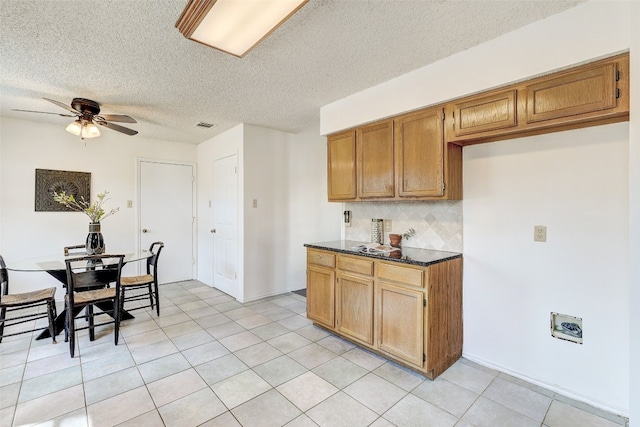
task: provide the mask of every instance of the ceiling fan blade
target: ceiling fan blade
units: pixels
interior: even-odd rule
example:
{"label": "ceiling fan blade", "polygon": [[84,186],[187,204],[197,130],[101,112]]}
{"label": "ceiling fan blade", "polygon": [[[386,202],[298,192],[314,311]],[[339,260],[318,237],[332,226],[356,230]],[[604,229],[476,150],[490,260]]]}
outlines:
{"label": "ceiling fan blade", "polygon": [[38,111],[28,110],[16,109],[12,109],[12,111],[25,112],[35,113],[50,114],[56,115],[64,117],[77,117],[77,113],[76,115],[57,113],[48,112]]}
{"label": "ceiling fan blade", "polygon": [[100,125],[111,129],[131,136],[135,135],[139,132],[122,126],[104,121],[102,121],[96,120],[95,122]]}
{"label": "ceiling fan blade", "polygon": [[64,104],[61,102],[47,98],[42,98],[56,105],[73,113],[77,115],[81,115],[82,114],[69,106]]}
{"label": "ceiling fan blade", "polygon": [[106,121],[122,122],[127,123],[137,123],[137,121],[133,118],[129,116],[125,115],[109,114],[100,114],[102,115],[98,116]]}

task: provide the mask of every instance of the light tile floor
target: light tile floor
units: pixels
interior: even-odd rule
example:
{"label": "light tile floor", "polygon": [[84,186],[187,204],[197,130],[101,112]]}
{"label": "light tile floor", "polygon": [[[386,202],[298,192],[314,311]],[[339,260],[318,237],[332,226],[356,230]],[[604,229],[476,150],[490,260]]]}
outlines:
{"label": "light tile floor", "polygon": [[120,344],[114,347],[112,330],[105,326],[92,343],[85,334],[79,337],[75,358],[71,359],[62,334],[54,346],[50,340],[35,341],[29,334],[5,339],[0,345],[0,426],[7,426],[223,426],[356,427],[360,426],[525,427],[614,427],[626,424],[626,419],[596,409],[462,358],[433,382],[314,326],[305,316],[305,298],[292,293],[243,304],[194,280],[161,286],[162,305],[161,318],[144,309],[134,312],[136,318],[122,323]]}

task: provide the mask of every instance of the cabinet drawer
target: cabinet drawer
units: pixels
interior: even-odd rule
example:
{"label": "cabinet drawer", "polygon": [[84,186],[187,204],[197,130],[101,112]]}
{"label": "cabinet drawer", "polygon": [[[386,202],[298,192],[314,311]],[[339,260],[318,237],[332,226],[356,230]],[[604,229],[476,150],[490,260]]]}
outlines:
{"label": "cabinet drawer", "polygon": [[338,259],[338,267],[340,270],[347,271],[369,276],[373,276],[373,267],[374,263],[370,260],[339,256]]}
{"label": "cabinet drawer", "polygon": [[308,264],[313,264],[322,266],[330,268],[335,268],[335,255],[329,253],[311,250],[308,250],[307,259]]}
{"label": "cabinet drawer", "polygon": [[378,278],[392,281],[419,287],[424,287],[424,270],[383,263],[379,263],[377,273]]}

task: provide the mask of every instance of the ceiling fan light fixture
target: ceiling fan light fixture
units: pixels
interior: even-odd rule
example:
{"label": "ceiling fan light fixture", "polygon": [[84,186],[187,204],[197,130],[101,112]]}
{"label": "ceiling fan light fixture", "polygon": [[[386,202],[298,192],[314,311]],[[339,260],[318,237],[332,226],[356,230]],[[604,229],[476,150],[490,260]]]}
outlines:
{"label": "ceiling fan light fixture", "polygon": [[83,128],[81,134],[81,138],[93,138],[98,137],[100,136],[100,132],[98,128],[94,123],[88,122]]}
{"label": "ceiling fan light fixture", "polygon": [[80,136],[82,129],[83,125],[79,119],[71,123],[66,127],[66,131],[76,136]]}
{"label": "ceiling fan light fixture", "polygon": [[301,8],[309,0],[245,0],[241,1],[227,0],[190,0],[177,22],[176,26],[185,37],[238,57],[242,57]]}
{"label": "ceiling fan light fixture", "polygon": [[100,137],[100,132],[97,126],[89,121],[78,119],[71,123],[66,127],[66,131],[76,136],[80,136],[82,138],[80,139]]}

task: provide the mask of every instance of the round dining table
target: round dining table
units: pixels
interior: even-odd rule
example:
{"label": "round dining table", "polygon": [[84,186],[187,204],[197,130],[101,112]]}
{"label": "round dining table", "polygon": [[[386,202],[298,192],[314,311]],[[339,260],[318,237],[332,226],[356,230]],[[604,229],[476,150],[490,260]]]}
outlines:
{"label": "round dining table", "polygon": [[[68,260],[87,256],[85,252],[79,251],[77,252],[72,252],[67,255],[61,253],[35,257],[30,259],[14,261],[4,259],[7,265],[7,270],[18,272],[45,272],[58,280],[66,287],[67,283],[66,262]],[[108,253],[117,254],[124,254],[123,266],[127,263],[144,260],[153,255],[149,250],[144,249],[138,251],[118,252],[114,251]],[[66,317],[66,311],[62,310],[57,316],[55,320],[54,330],[56,335],[63,331]],[[72,263],[72,267],[74,270],[78,268],[96,268],[87,261],[83,260]],[[44,329],[36,338],[38,340],[51,337],[48,329]],[[135,317],[123,309],[121,313],[121,320],[133,319]],[[104,308],[97,305],[104,311],[111,308],[106,306]]]}

